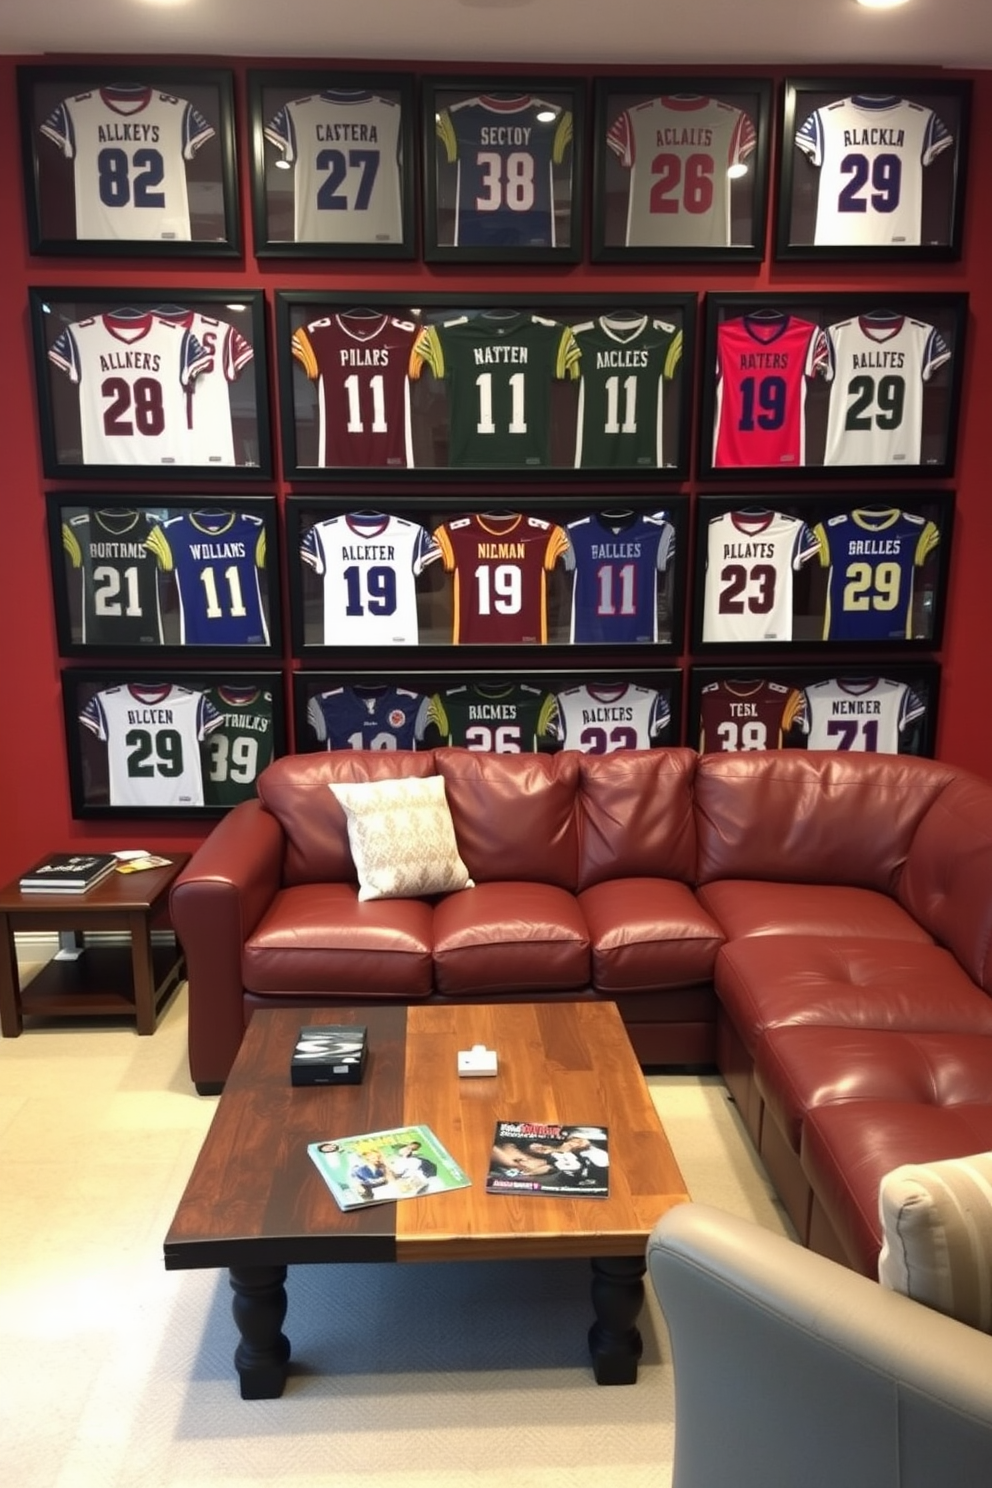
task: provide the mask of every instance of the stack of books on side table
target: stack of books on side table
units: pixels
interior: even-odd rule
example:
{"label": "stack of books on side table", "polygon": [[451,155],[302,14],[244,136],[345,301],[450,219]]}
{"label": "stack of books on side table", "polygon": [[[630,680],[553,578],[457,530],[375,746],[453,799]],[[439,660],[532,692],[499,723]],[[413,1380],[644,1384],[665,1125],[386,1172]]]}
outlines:
{"label": "stack of books on side table", "polygon": [[89,854],[57,853],[48,855],[20,878],[19,887],[22,893],[84,893],[114,870],[118,860],[113,853],[95,853]]}

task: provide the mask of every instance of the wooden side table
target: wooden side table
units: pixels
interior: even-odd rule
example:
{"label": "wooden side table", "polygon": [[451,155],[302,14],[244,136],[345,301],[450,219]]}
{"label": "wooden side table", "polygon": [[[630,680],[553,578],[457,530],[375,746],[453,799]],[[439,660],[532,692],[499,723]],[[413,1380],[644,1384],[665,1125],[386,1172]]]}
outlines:
{"label": "wooden side table", "polygon": [[[153,946],[151,933],[154,923],[165,911],[169,889],[191,855],[173,852],[168,865],[128,875],[113,872],[84,894],[22,893],[15,879],[0,892],[0,1031],[3,1037],[17,1037],[22,1033],[24,1016],[79,1016],[97,1018],[129,1014],[135,1018],[138,1035],[154,1034],[159,1006],[183,973],[183,957],[179,945]],[[14,936],[16,931],[79,931],[77,948],[48,962],[22,992],[20,987]],[[130,933],[130,946],[87,946],[86,931],[124,931]]]}

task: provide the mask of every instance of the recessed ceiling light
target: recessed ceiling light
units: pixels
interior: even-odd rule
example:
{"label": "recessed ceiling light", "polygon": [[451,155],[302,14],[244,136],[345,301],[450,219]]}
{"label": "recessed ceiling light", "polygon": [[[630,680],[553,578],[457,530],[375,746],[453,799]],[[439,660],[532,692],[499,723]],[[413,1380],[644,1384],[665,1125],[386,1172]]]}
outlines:
{"label": "recessed ceiling light", "polygon": [[907,3],[907,0],[857,0],[857,3],[865,8],[874,9],[884,9],[895,8]]}

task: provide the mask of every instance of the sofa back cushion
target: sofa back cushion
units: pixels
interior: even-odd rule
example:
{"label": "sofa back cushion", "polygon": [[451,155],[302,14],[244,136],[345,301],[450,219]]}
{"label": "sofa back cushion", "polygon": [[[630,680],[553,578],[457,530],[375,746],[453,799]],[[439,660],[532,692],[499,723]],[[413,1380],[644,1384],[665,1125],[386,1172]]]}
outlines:
{"label": "sofa back cushion", "polygon": [[433,751],[340,751],[281,756],[258,775],[257,792],[265,808],[278,819],[286,838],[283,877],[285,886],[325,882],[355,882],[356,874],[349,845],[346,815],[328,788],[329,783],[357,783],[387,779],[429,776],[435,773]]}
{"label": "sofa back cushion", "polygon": [[695,871],[696,845],[692,788],[698,755],[687,748],[617,752],[605,755],[579,754],[579,784],[578,807],[579,845],[578,890],[612,879],[642,877],[692,881]]}
{"label": "sofa back cushion", "polygon": [[934,798],[915,832],[898,892],[899,902],[942,944],[950,949],[970,976],[989,993],[992,989],[992,784],[971,775],[948,771],[947,785]]}
{"label": "sofa back cushion", "polygon": [[544,882],[574,891],[577,879],[578,841],[576,806],[579,767],[577,754],[568,750],[554,755],[479,753],[459,748],[439,748],[433,752],[438,772],[443,775],[460,854],[476,883],[510,880]]}
{"label": "sofa back cushion", "polygon": [[735,878],[853,885],[894,894],[918,825],[954,772],[931,761],[907,757],[847,752],[781,750],[702,756],[695,776],[698,883]]}

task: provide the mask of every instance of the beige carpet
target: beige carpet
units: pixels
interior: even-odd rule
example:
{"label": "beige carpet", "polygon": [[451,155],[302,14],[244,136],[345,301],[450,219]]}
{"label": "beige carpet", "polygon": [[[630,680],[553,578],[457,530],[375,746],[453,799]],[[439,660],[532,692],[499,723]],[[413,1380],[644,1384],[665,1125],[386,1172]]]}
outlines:
{"label": "beige carpet", "polygon": [[[185,991],[171,1003],[154,1038],[100,1023],[32,1028],[17,1040],[0,1040],[0,1130],[3,1140],[0,1215],[0,1425],[4,1481],[18,1488],[236,1488],[263,1482],[285,1488],[332,1484],[336,1488],[457,1488],[603,1488],[663,1488],[670,1482],[673,1396],[664,1325],[652,1295],[641,1320],[646,1353],[634,1388],[598,1389],[589,1368],[584,1336],[590,1317],[588,1268],[584,1262],[400,1267],[299,1268],[290,1272],[287,1332],[293,1343],[293,1372],[282,1400],[242,1402],[231,1358],[236,1341],[226,1273],[165,1273],[161,1244],[216,1102],[193,1094],[185,1067]],[[649,1082],[693,1196],[790,1232],[717,1077],[656,1076]]]}

